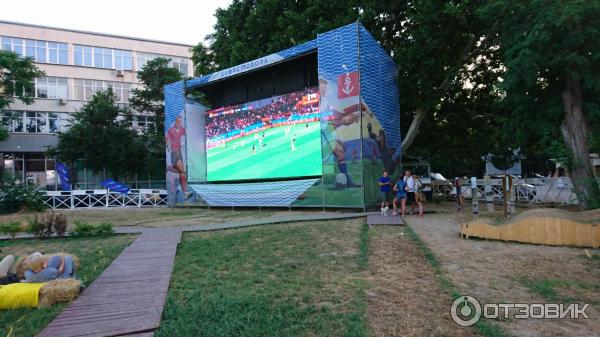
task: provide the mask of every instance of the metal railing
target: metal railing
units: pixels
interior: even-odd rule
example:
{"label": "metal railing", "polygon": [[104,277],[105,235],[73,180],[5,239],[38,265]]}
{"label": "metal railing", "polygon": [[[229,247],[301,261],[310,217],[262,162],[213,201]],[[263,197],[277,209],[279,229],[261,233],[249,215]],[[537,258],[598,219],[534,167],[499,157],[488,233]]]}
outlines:
{"label": "metal railing", "polygon": [[51,191],[42,191],[44,202],[50,209],[98,208],[121,207],[160,207],[167,206],[167,190],[139,189],[131,189],[128,194],[110,191],[105,189],[96,189],[94,190]]}
{"label": "metal railing", "polygon": [[[558,178],[537,178],[513,179],[514,195],[514,199],[519,202],[534,203],[546,203],[577,204],[577,197],[571,179],[567,177],[562,177]],[[477,179],[477,191],[479,200],[483,200],[490,199],[494,201],[503,201],[504,195],[503,190],[502,179]],[[453,181],[433,181],[431,186],[434,197],[451,198],[455,196],[456,192]],[[470,199],[473,194],[473,189],[471,185],[471,180],[462,180],[462,193],[464,197]]]}

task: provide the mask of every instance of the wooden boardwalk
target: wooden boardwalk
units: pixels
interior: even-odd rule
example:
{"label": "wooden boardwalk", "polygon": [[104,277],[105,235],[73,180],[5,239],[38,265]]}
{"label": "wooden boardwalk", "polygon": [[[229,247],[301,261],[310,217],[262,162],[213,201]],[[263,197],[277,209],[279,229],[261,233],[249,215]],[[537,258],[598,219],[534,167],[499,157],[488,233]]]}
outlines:
{"label": "wooden boardwalk", "polygon": [[383,216],[379,213],[369,213],[367,216],[367,224],[370,225],[404,225],[404,222],[402,217],[389,215],[390,216]]}
{"label": "wooden boardwalk", "polygon": [[181,238],[181,229],[168,230],[163,229],[159,231],[146,230],[110,264],[108,268],[75,300],[44,329],[37,335],[41,337],[102,336],[152,336],[154,330],[158,328],[166,298],[178,243]]}

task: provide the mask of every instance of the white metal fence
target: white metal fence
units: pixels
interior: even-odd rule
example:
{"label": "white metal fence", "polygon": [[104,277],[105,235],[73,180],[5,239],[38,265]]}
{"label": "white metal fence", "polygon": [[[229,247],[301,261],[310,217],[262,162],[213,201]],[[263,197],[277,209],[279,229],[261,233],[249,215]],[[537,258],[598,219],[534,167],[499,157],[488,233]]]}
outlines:
{"label": "white metal fence", "polygon": [[[514,199],[519,202],[536,203],[546,203],[577,204],[577,199],[571,179],[567,177],[562,177],[558,178],[539,178],[513,179],[514,191]],[[479,200],[484,200],[503,201],[503,192],[502,179],[477,179],[477,191]],[[450,198],[456,195],[456,190],[453,182],[445,181],[434,181],[431,185],[434,197]],[[470,180],[462,180],[462,193],[465,198],[471,198],[473,194],[473,190]]]}
{"label": "white metal fence", "polygon": [[43,192],[44,203],[51,209],[63,209],[111,207],[161,207],[167,205],[167,190],[139,189],[133,189],[127,194],[111,191],[104,189],[96,189],[94,190],[51,191]]}

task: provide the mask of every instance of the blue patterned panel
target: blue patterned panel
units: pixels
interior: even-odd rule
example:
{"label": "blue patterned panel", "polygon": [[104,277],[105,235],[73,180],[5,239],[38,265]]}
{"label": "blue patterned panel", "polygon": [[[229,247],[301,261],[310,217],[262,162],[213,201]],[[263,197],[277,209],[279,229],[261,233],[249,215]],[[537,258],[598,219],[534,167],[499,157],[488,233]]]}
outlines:
{"label": "blue patterned panel", "polygon": [[397,79],[397,66],[391,58],[362,25],[359,25],[360,43],[359,47],[360,55],[360,72],[361,94],[364,101],[375,115],[385,131],[387,140],[387,145],[396,149],[396,157],[400,154],[401,137],[400,132],[400,114],[399,95]]}
{"label": "blue patterned panel", "polygon": [[209,206],[260,206],[287,207],[300,198],[302,198],[305,191],[316,183],[319,179],[305,179],[301,180],[277,181],[271,182],[249,183],[213,184],[195,184],[190,186]]}
{"label": "blue patterned panel", "polygon": [[164,90],[165,100],[165,123],[164,128],[165,135],[168,128],[172,126],[175,121],[176,117],[180,115],[184,110],[185,102],[185,98],[184,81],[179,81],[164,86]]}
{"label": "blue patterned panel", "polygon": [[332,82],[336,82],[339,75],[356,71],[358,70],[357,29],[357,23],[353,23],[319,35],[317,36],[318,48],[318,66],[319,78],[323,78]]}

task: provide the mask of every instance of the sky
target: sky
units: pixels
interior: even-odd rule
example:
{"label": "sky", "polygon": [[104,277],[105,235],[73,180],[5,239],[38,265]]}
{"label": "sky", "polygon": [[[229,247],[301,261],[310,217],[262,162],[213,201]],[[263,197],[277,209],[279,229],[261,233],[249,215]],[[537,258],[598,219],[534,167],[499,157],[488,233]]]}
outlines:
{"label": "sky", "polygon": [[1,5],[0,20],[13,21],[49,26],[136,37],[176,42],[194,45],[203,40],[207,34],[211,33],[215,20],[213,15],[216,9],[227,7],[231,0],[162,1],[150,0],[104,0],[100,1],[80,0],[19,0],[12,1],[4,0]]}

